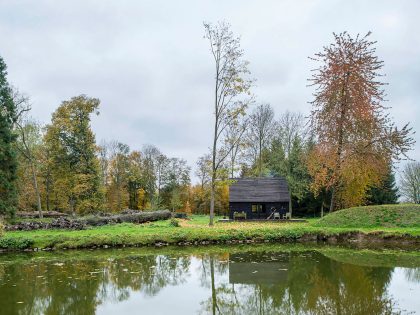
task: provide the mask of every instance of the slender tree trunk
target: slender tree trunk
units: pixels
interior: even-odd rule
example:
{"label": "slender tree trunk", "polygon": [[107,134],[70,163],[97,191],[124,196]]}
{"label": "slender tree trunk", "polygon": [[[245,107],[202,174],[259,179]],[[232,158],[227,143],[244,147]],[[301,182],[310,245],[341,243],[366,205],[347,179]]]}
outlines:
{"label": "slender tree trunk", "polygon": [[209,226],[214,226],[214,214],[215,194],[215,189],[216,171],[217,173],[216,164],[217,147],[218,127],[218,86],[219,76],[218,78],[219,69],[217,61],[216,64],[216,74],[215,97],[215,114],[214,131],[214,135],[212,153],[212,168],[211,189],[210,212]]}
{"label": "slender tree trunk", "polygon": [[[50,180],[48,177],[45,184],[46,184],[46,210],[49,211],[50,211]],[[48,176],[49,178],[49,175]]]}
{"label": "slender tree trunk", "polygon": [[211,192],[210,209],[210,220],[209,225],[212,226],[214,225],[214,216],[215,198],[215,189],[214,180],[212,177]]}
{"label": "slender tree trunk", "polygon": [[31,162],[31,166],[33,181],[35,191],[37,202],[37,207],[39,215],[39,218],[43,218],[41,202],[41,199],[38,185],[37,178],[36,174],[35,167],[32,161]]}
{"label": "slender tree trunk", "polygon": [[332,212],[334,211],[335,201],[335,197],[336,191],[338,187],[341,167],[341,157],[343,149],[344,137],[344,120],[346,115],[347,103],[347,93],[346,89],[348,85],[348,81],[351,73],[347,71],[345,81],[342,88],[342,97],[343,99],[341,103],[340,117],[338,131],[339,132],[338,139],[337,155],[336,157],[337,161],[336,172],[335,171],[337,178],[335,183],[332,188],[332,193],[330,207],[329,211]]}
{"label": "slender tree trunk", "polygon": [[262,151],[261,153],[262,149],[262,139],[261,141],[262,136],[260,134],[259,145],[259,177],[263,176],[262,175]]}
{"label": "slender tree trunk", "polygon": [[76,215],[75,214],[75,201],[72,195],[70,198],[69,204],[70,203],[71,212],[73,219]]}
{"label": "slender tree trunk", "polygon": [[332,190],[331,199],[329,211],[330,213],[334,211],[333,208],[334,210],[335,194],[335,189],[333,186]]}
{"label": "slender tree trunk", "polygon": [[210,263],[211,281],[212,299],[212,314],[215,315],[216,313],[217,303],[217,299],[215,285],[214,265],[214,261],[213,258],[214,257],[210,258]]}

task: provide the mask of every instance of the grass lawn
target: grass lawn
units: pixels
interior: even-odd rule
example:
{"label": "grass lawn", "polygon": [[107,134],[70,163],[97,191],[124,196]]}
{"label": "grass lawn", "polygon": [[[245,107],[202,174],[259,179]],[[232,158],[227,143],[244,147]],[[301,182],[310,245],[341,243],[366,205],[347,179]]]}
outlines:
{"label": "grass lawn", "polygon": [[[86,248],[98,246],[137,246],[152,245],[160,243],[171,244],[184,243],[219,242],[224,243],[232,240],[239,241],[253,240],[258,242],[265,241],[294,241],[304,237],[321,235],[328,236],[356,232],[378,236],[378,238],[405,237],[420,243],[420,221],[417,217],[420,213],[420,206],[413,206],[409,209],[394,205],[375,209],[375,207],[362,207],[343,210],[329,215],[321,219],[312,219],[305,222],[293,223],[281,222],[216,222],[213,227],[208,227],[208,216],[193,215],[190,220],[178,220],[181,226],[175,227],[170,224],[170,220],[158,221],[139,225],[128,223],[95,227],[84,230],[71,231],[67,230],[42,230],[7,232],[0,240],[0,248],[14,249],[35,248]],[[402,220],[400,211],[409,213],[406,219]],[[384,211],[388,212],[389,219],[383,216]],[[377,216],[381,216],[383,222],[378,221]],[[398,223],[390,224],[391,219]],[[395,212],[399,213],[395,219]],[[363,220],[358,217],[363,215]],[[376,209],[377,215],[373,214]]]}
{"label": "grass lawn", "polygon": [[373,228],[377,227],[386,228],[405,228],[420,227],[420,205],[410,204],[399,204],[397,205],[384,205],[370,206],[356,207],[340,210],[326,216],[322,219],[317,221],[314,225],[321,227],[331,227],[364,228]]}

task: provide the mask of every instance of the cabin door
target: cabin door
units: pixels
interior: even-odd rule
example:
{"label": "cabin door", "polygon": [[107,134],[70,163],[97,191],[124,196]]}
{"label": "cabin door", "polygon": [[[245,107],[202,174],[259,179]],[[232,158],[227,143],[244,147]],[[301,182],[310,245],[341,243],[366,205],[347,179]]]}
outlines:
{"label": "cabin door", "polygon": [[251,211],[252,209],[252,218],[255,219],[266,219],[267,215],[266,209],[266,205],[264,204],[252,204]]}

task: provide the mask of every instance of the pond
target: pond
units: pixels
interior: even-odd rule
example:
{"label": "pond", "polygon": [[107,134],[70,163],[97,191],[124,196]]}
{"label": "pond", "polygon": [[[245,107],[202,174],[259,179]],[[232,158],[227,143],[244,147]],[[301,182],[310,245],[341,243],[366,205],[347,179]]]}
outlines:
{"label": "pond", "polygon": [[222,247],[168,248],[161,249],[141,248],[8,254],[0,254],[0,314],[318,314],[414,314],[420,311],[420,254],[416,252],[389,250],[356,250],[338,247],[295,245],[254,245]]}

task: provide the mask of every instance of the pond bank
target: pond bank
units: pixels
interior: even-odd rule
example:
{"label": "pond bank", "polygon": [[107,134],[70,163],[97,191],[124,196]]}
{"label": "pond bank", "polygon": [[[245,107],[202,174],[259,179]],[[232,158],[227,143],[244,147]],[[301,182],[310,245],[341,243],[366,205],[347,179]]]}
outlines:
{"label": "pond bank", "polygon": [[169,245],[189,246],[219,244],[286,243],[316,243],[339,244],[351,244],[362,247],[406,248],[420,250],[420,228],[382,228],[378,227],[366,228],[329,228],[316,226],[316,221],[297,223],[242,222],[218,223],[213,227],[207,226],[207,218],[195,216],[190,220],[179,220],[179,227],[173,226],[170,220],[141,224],[125,223],[91,228],[79,231],[59,230],[18,231],[8,232],[0,239],[0,249],[4,251],[29,251],[67,249],[126,247],[152,246],[161,247]]}

